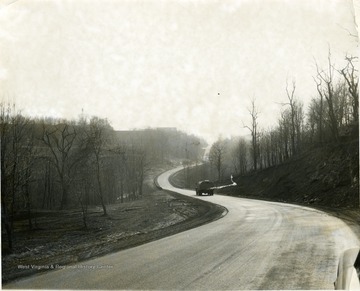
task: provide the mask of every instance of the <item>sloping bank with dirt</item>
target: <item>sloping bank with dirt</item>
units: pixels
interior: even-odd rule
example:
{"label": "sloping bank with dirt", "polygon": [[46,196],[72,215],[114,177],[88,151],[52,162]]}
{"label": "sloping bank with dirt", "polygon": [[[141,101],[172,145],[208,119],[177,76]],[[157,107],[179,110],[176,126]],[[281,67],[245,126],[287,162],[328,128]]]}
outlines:
{"label": "sloping bank with dirt", "polygon": [[154,185],[153,180],[162,170],[153,171],[147,182],[148,190],[140,200],[123,203],[108,205],[108,217],[103,217],[101,207],[95,207],[89,210],[88,219],[88,228],[84,229],[82,223],[82,214],[78,209],[63,211],[44,211],[36,213],[36,229],[31,231],[21,225],[27,225],[20,217],[16,222],[18,226],[15,235],[15,247],[12,254],[2,254],[2,283],[41,272],[50,271],[54,268],[76,263],[159,239],[171,235],[214,221],[222,216],[223,208],[211,203],[191,198],[172,192],[161,190]]}
{"label": "sloping bank with dirt", "polygon": [[[245,197],[275,201],[301,204],[306,205],[313,205],[337,208],[359,208],[359,146],[358,139],[337,144],[326,144],[306,151],[282,164],[253,172],[243,175],[233,177],[238,186],[223,188],[218,191],[222,194],[241,197]],[[188,173],[181,171],[172,177],[172,183],[179,187],[185,187],[185,181],[184,177],[188,177],[188,183],[192,189],[198,180],[210,179],[209,164],[206,164],[199,167],[193,167],[188,169]],[[222,181],[216,181],[217,186],[231,184],[233,183],[229,179]]]}
{"label": "sloping bank with dirt", "polygon": [[[282,164],[233,178],[238,185],[215,190],[215,193],[232,196],[298,204],[309,206],[323,210],[341,219],[349,225],[360,238],[359,174],[359,138],[335,144],[325,144],[306,151]],[[199,167],[190,168],[186,176],[184,171],[179,172],[172,177],[172,183],[178,187],[185,187],[185,177],[189,177],[188,185],[195,185],[197,181],[210,178],[209,165],[205,164]],[[222,181],[216,181],[217,186],[231,184],[230,179]]]}

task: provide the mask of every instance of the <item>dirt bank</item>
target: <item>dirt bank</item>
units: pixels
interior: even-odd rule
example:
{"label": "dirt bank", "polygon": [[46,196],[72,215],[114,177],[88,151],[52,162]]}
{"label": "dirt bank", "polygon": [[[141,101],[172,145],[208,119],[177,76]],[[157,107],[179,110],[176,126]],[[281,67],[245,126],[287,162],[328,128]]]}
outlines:
{"label": "dirt bank", "polygon": [[[265,169],[239,176],[233,177],[238,186],[225,187],[215,192],[219,194],[281,202],[310,206],[327,212],[341,219],[349,225],[360,238],[359,228],[360,222],[359,193],[359,147],[358,138],[335,144],[325,144],[306,151],[282,164]],[[185,177],[189,177],[188,185],[194,186],[198,180],[210,179],[210,166],[207,164],[197,167],[190,168],[188,173],[181,171],[171,177],[173,184],[179,187],[185,187]],[[230,179],[222,181],[216,181],[217,185],[231,184]]]}
{"label": "dirt bank", "polygon": [[[335,144],[325,144],[306,151],[282,164],[253,172],[243,175],[233,177],[238,186],[221,189],[221,193],[234,196],[246,197],[307,205],[312,205],[336,208],[359,208],[359,147],[358,139]],[[186,176],[183,171],[172,177],[172,182],[179,187],[185,187],[184,177],[189,177],[187,183],[192,189],[198,180],[209,179],[210,175],[207,168],[211,167],[207,164],[200,167],[194,167],[189,169]],[[217,185],[222,185],[231,184],[230,179],[222,181],[216,181]]]}

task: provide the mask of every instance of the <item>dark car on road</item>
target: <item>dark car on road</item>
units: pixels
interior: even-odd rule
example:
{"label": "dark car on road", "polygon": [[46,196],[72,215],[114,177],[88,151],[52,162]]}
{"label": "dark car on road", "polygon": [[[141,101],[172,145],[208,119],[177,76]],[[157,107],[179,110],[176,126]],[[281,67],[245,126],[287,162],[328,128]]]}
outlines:
{"label": "dark car on road", "polygon": [[214,193],[214,183],[208,180],[203,180],[205,181],[199,181],[195,190],[196,190],[196,195],[201,196],[201,195],[206,193],[208,195],[213,195]]}

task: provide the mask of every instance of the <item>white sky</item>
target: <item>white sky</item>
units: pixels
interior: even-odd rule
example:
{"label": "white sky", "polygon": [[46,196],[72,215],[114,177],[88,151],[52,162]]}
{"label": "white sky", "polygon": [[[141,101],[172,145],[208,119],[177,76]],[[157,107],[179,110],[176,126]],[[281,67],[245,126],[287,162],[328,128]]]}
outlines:
{"label": "white sky", "polygon": [[125,129],[170,126],[199,135],[210,141],[223,137],[248,134],[248,130],[243,128],[243,123],[250,124],[249,108],[250,98],[255,97],[260,112],[259,121],[261,128],[267,128],[274,125],[279,116],[280,105],[275,102],[286,102],[286,79],[296,80],[296,96],[306,104],[316,93],[313,77],[316,73],[314,58],[321,65],[325,65],[329,46],[333,61],[340,66],[346,54],[357,55],[357,39],[349,34],[357,34],[354,22],[354,3],[348,0],[224,0],[218,1],[164,0],[145,1],[87,0],[66,1],[54,0],[0,0],[0,100],[15,102],[24,114],[72,118],[77,118],[83,110],[89,116],[107,117],[115,129]]}

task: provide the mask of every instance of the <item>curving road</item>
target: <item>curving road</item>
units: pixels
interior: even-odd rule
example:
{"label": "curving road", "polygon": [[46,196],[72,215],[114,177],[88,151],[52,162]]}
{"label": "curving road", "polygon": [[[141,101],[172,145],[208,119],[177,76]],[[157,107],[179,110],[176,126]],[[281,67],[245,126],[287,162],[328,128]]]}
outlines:
{"label": "curving road", "polygon": [[155,289],[159,290],[200,289],[206,290],[243,289],[334,289],[339,254],[345,249],[360,245],[359,241],[349,228],[340,220],[314,209],[284,204],[236,198],[218,195],[197,197],[194,191],[172,188],[167,177],[179,169],[175,169],[161,175],[158,179],[159,185],[163,188],[213,202],[225,206],[229,211],[223,218],[209,224],[140,246],[88,261],[80,265],[74,265],[62,270],[55,271],[21,280],[5,286],[2,288],[39,289]]}

